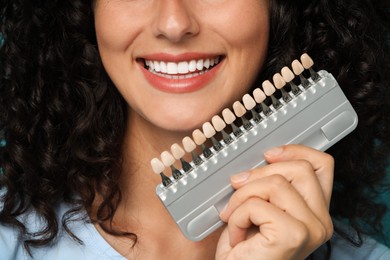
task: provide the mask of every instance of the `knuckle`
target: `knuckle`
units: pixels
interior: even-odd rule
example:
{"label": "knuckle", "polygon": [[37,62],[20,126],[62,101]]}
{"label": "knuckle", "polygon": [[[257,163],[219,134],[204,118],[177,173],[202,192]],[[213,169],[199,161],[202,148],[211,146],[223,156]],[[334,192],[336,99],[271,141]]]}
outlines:
{"label": "knuckle", "polygon": [[298,160],[296,164],[299,168],[300,172],[313,172],[313,167],[311,163],[309,161],[305,160]]}
{"label": "knuckle", "polygon": [[324,154],[324,160],[325,164],[330,166],[333,167],[335,163],[334,160],[333,156],[329,155],[331,154],[325,153]]}
{"label": "knuckle", "polygon": [[314,242],[318,244],[322,244],[329,240],[331,237],[333,233],[333,224],[329,217],[325,222],[326,223],[321,223],[319,226],[312,235],[311,238]]}
{"label": "knuckle", "polygon": [[308,241],[310,236],[309,231],[306,226],[302,223],[298,223],[300,224],[297,224],[293,232],[289,238],[290,247],[294,248],[298,248],[300,247]]}
{"label": "knuckle", "polygon": [[280,174],[273,174],[273,175],[269,177],[269,184],[276,188],[278,188],[286,186],[289,184],[288,180],[283,176]]}

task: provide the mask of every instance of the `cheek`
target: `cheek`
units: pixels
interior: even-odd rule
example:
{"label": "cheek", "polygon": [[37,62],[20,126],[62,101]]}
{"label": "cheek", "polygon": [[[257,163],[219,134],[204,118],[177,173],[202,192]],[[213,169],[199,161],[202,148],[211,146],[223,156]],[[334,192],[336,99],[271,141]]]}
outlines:
{"label": "cheek", "polygon": [[134,14],[131,8],[127,8],[114,2],[98,5],[95,9],[95,26],[97,39],[99,47],[103,56],[105,51],[118,51],[123,52],[127,50],[138,34],[142,30],[141,26],[142,20]]}

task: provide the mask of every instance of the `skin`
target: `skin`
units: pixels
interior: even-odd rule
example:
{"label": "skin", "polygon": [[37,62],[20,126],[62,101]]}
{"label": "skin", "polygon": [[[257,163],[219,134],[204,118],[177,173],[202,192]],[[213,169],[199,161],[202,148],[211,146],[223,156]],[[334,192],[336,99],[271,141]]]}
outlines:
{"label": "skin", "polygon": [[[236,191],[220,217],[228,224],[199,243],[186,240],[155,194],[155,188],[161,181],[158,175],[153,175],[149,163],[150,159],[155,157],[175,143],[181,143],[182,138],[223,109],[242,97],[248,91],[261,68],[266,56],[269,30],[269,1],[261,0],[236,1],[232,0],[173,0],[169,1],[159,0],[98,0],[94,3],[95,23],[99,50],[105,69],[129,105],[129,115],[123,150],[123,170],[120,181],[123,199],[114,217],[114,226],[137,234],[139,240],[133,248],[127,238],[112,236],[97,228],[110,245],[128,259],[303,259],[329,238],[332,232],[332,225],[328,210],[333,179],[333,160],[329,155],[303,146],[291,145],[270,151],[263,156],[270,162],[267,166],[234,176],[231,181]],[[218,69],[201,88],[183,93],[167,92],[157,88],[146,79],[142,61],[146,57],[156,57],[162,53],[164,57],[185,58],[188,53],[223,57]]]}

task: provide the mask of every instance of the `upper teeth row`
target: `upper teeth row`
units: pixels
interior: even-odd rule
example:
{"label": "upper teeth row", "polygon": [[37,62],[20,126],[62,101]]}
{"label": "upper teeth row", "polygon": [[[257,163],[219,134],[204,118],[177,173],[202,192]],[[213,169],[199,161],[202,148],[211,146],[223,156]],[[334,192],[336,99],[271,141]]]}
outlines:
{"label": "upper teeth row", "polygon": [[217,58],[212,58],[187,61],[182,61],[177,63],[175,62],[154,61],[150,60],[145,60],[145,65],[152,71],[164,73],[169,74],[185,74],[190,72],[194,72],[197,70],[201,71],[205,68],[207,69],[219,63],[219,57],[215,57]]}

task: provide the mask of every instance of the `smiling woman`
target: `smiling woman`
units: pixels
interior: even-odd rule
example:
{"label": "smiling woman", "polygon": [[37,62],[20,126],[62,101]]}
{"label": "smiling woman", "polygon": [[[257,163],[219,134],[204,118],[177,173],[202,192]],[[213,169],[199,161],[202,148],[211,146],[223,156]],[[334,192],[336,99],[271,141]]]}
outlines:
{"label": "smiling woman", "polygon": [[[187,130],[195,128],[222,109],[241,97],[252,85],[266,57],[269,31],[269,12],[268,1],[253,0],[244,2],[226,1],[96,1],[94,9],[96,32],[99,52],[106,71],[131,108],[148,121],[164,130]],[[211,61],[218,61],[215,66],[211,66]]]}
{"label": "smiling woman", "polygon": [[[5,18],[0,25],[0,33],[6,38],[0,50],[0,134],[7,141],[0,144],[0,251],[3,259],[125,259],[303,259],[309,257],[316,259],[366,259],[390,258],[390,249],[368,237],[370,231],[378,232],[385,207],[377,202],[375,196],[381,187],[390,154],[390,104],[388,100],[390,88],[390,54],[388,40],[390,22],[385,1],[310,0],[298,1],[274,0],[94,0],[43,0],[33,4],[17,0],[0,3],[0,16]],[[234,125],[235,116],[226,109],[260,86],[262,81],[274,79],[275,86],[286,85],[284,76],[276,73],[306,51],[315,61],[314,70],[325,69],[333,74],[358,114],[359,123],[355,131],[325,153],[300,145],[287,145],[269,150],[264,155],[267,165],[236,174],[230,179],[235,191],[225,209],[217,213],[226,224],[201,241],[193,242],[186,239],[154,193],[161,180],[158,175],[151,174],[149,161],[172,144],[179,143],[194,130],[221,113],[227,117],[218,121],[220,132],[227,123]],[[186,137],[184,144],[186,150],[193,150],[206,137],[197,135],[193,139]],[[268,96],[273,95],[272,82],[262,89]],[[174,156],[183,157],[184,150],[176,144]],[[266,98],[262,90],[257,89],[255,99]],[[192,158],[186,155],[182,159],[189,162]],[[164,153],[167,162],[173,157]]]}

